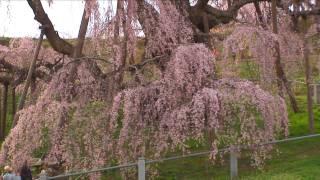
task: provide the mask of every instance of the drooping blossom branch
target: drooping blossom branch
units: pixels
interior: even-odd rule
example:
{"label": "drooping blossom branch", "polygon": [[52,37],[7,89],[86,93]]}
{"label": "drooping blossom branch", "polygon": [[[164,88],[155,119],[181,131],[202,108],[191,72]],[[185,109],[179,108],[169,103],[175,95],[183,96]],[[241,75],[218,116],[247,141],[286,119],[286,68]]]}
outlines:
{"label": "drooping blossom branch", "polygon": [[242,26],[238,26],[228,38],[224,41],[224,45],[225,49],[224,51],[225,59],[233,58],[234,62],[239,60],[238,56],[246,53],[252,56],[258,65],[260,78],[266,83],[270,83],[277,79],[274,66],[276,58],[275,46],[278,41],[280,43],[281,57],[284,61],[301,56],[302,52],[302,45],[301,40],[298,35],[293,33],[283,32],[279,35],[276,35],[268,31],[258,28],[254,27]]}

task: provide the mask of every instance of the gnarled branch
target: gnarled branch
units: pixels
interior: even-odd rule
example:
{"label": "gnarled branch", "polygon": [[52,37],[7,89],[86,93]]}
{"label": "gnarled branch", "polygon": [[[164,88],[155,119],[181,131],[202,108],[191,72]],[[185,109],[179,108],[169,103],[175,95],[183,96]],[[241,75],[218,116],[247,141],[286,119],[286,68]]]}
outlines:
{"label": "gnarled branch", "polygon": [[45,12],[43,8],[42,4],[40,0],[27,0],[27,1],[29,5],[32,9],[34,13],[35,17],[35,21],[36,19],[42,26],[46,27],[44,31],[45,34],[49,42],[54,50],[63,54],[69,55],[71,56],[73,52],[73,48],[74,49],[72,45],[60,37],[57,32],[56,32],[52,23],[48,16]]}

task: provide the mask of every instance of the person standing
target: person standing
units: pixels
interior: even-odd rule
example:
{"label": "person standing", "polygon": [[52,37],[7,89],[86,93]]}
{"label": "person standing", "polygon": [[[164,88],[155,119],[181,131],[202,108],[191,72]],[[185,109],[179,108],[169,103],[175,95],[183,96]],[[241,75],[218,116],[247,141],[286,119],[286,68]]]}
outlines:
{"label": "person standing", "polygon": [[3,180],[15,180],[15,174],[13,174],[13,172],[11,171],[13,171],[11,167],[9,166],[5,166],[4,169],[5,174],[3,176]]}
{"label": "person standing", "polygon": [[21,180],[32,180],[32,174],[30,169],[26,161],[25,161],[23,165],[20,169],[19,175],[20,173]]}

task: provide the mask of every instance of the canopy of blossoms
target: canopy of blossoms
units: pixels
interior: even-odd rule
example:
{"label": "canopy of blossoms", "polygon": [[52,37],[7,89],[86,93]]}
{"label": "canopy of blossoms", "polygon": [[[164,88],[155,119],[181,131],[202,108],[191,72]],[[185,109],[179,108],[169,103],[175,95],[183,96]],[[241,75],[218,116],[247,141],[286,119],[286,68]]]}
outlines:
{"label": "canopy of blossoms", "polygon": [[[204,144],[208,144],[212,151],[212,157],[216,158],[218,147],[242,144],[252,145],[252,156],[256,165],[261,165],[271,148],[260,148],[254,145],[263,142],[273,140],[280,135],[288,135],[288,122],[285,102],[281,97],[273,95],[248,81],[228,78],[218,80],[215,70],[215,60],[209,48],[205,45],[194,40],[194,28],[191,22],[185,18],[185,12],[176,8],[171,1],[154,0],[154,4],[149,4],[144,1],[137,0],[122,4],[126,9],[122,8],[114,18],[106,22],[98,18],[96,1],[87,1],[86,11],[93,11],[92,15],[95,21],[92,31],[94,49],[97,54],[108,54],[112,66],[107,73],[95,62],[86,57],[79,61],[75,74],[72,74],[72,61],[65,64],[59,69],[54,74],[35,104],[29,106],[20,111],[18,124],[11,131],[2,146],[0,157],[0,164],[11,163],[18,167],[25,159],[30,161],[34,158],[40,158],[47,164],[55,163],[74,170],[109,165],[115,161],[121,163],[133,161],[138,157],[155,158],[164,155],[168,152],[180,149],[184,152],[189,151],[188,140],[194,140]],[[133,54],[136,48],[137,36],[136,23],[138,19],[145,36],[145,55],[141,64],[127,66],[128,54]],[[151,61],[159,70],[159,77],[151,82],[145,84],[139,70],[142,66]],[[254,52],[258,56],[266,52],[264,46],[271,42],[278,40],[277,36],[267,34],[261,30],[255,30],[255,37],[262,41]],[[236,31],[227,42],[231,50],[236,51],[239,46],[255,46],[238,41],[235,37],[241,37]],[[122,86],[123,72],[129,70],[133,72],[136,82],[133,86]],[[115,32],[118,16],[121,31]],[[269,57],[261,60],[263,66],[268,61]],[[272,42],[266,53],[272,52]],[[103,49],[103,42],[107,43],[107,48]],[[240,32],[246,32],[249,28],[244,28]],[[69,53],[69,45],[64,52]]]}

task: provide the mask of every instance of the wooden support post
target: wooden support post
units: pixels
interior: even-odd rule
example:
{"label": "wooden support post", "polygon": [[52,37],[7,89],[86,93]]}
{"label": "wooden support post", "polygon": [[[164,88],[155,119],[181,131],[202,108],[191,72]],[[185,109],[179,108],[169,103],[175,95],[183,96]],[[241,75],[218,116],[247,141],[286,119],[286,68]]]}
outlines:
{"label": "wooden support post", "polygon": [[230,176],[231,180],[233,180],[237,179],[238,175],[238,154],[236,150],[235,149],[231,149],[230,152]]}

